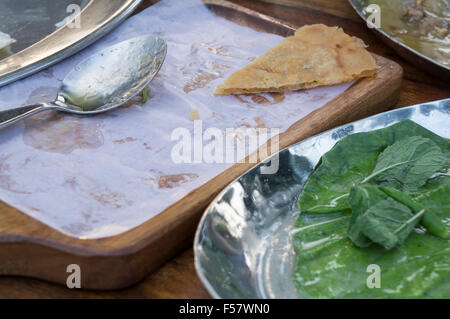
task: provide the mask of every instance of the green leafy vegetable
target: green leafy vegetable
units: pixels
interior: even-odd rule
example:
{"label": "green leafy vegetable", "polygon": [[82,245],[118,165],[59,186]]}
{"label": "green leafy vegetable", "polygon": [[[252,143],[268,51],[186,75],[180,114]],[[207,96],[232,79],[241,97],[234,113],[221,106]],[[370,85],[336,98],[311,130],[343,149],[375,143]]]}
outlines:
{"label": "green leafy vegetable", "polygon": [[[427,230],[432,234],[440,237],[446,240],[449,236],[449,232],[445,224],[441,220],[434,212],[434,210],[441,210],[443,207],[427,207],[416,201],[412,199],[409,195],[402,192],[396,189],[389,187],[379,187],[382,191],[394,199],[410,208],[413,212],[418,213],[421,211],[425,212],[422,218],[422,223]],[[447,195],[450,194],[450,187],[447,191]],[[447,208],[450,212],[450,207]]]}
{"label": "green leafy vegetable", "polygon": [[349,199],[352,209],[352,214],[350,220],[349,226],[348,235],[352,240],[358,247],[367,247],[371,245],[371,240],[364,235],[361,231],[360,227],[355,227],[356,220],[362,215],[367,212],[370,207],[383,200],[387,197],[385,193],[375,186],[367,185],[363,187],[355,187],[351,190]]}
{"label": "green leafy vegetable", "polygon": [[369,239],[383,246],[387,249],[392,249],[397,245],[402,243],[410,233],[422,215],[424,211],[422,211],[415,215],[412,214],[410,209],[390,198],[387,198],[370,207],[366,212],[357,218],[353,227],[357,229]]}
{"label": "green leafy vegetable", "polygon": [[[372,245],[366,248],[358,248],[346,235],[348,228],[349,216],[338,218],[330,217],[330,223],[315,224],[311,227],[297,233],[294,238],[294,245],[298,260],[294,273],[294,279],[297,285],[300,297],[305,298],[420,298],[428,297],[441,298],[450,298],[450,244],[448,240],[444,240],[418,232],[413,231],[403,245],[396,249],[388,250],[378,245]],[[368,275],[367,266],[373,264],[379,265],[381,270],[381,288],[369,289],[366,284]]]}
{"label": "green leafy vegetable", "polygon": [[[450,229],[450,141],[431,132],[411,121],[403,121],[387,128],[365,133],[359,133],[343,138],[324,156],[307,182],[299,198],[300,215],[296,223],[297,231],[294,237],[294,245],[298,258],[294,276],[301,297],[330,298],[421,297],[450,298],[450,241],[448,237]],[[367,274],[366,269],[369,264],[378,264],[382,270],[382,289],[369,289],[366,284]],[[428,232],[422,227],[416,227],[419,220]],[[370,245],[374,242],[381,245]]]}
{"label": "green leafy vegetable", "polygon": [[148,100],[149,94],[149,90],[148,88],[144,88],[142,92],[142,103],[146,103]]}
{"label": "green leafy vegetable", "polygon": [[414,136],[401,139],[386,148],[378,157],[376,165],[372,173],[362,181],[362,183],[371,182],[382,185],[395,187],[397,189],[407,191],[413,191],[424,185],[427,180],[436,172],[442,168],[445,162],[445,158],[440,148],[430,139],[417,136]]}
{"label": "green leafy vegetable", "polygon": [[368,247],[373,241],[383,246],[387,249],[391,249],[402,243],[411,232],[425,211],[424,209],[420,211],[415,215],[408,206],[404,205],[390,197],[376,186],[368,185],[352,189],[350,200],[352,207],[352,216],[350,222],[348,235],[358,247]]}
{"label": "green leafy vegetable", "polygon": [[418,136],[432,140],[445,155],[447,159],[445,167],[449,167],[450,142],[411,121],[407,120],[393,125],[387,128],[364,133],[357,133],[344,138],[336,143],[335,147],[323,156],[319,165],[309,179],[305,186],[299,199],[299,206],[302,213],[324,213],[350,211],[349,194],[352,187],[359,184],[372,174],[377,163],[378,156],[389,146],[399,140],[413,136]]}

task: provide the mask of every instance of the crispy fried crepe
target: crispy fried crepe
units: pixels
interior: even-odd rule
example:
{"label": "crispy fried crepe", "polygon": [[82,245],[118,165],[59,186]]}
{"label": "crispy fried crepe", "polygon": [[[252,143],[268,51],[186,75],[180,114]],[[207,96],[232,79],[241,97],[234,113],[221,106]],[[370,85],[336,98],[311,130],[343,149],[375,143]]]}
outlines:
{"label": "crispy fried crepe", "polygon": [[244,94],[270,92],[282,92],[335,84],[351,81],[357,78],[366,77],[374,75],[378,67],[373,57],[365,48],[360,40],[345,34],[341,28],[335,27],[329,27],[322,24],[300,27],[293,36],[288,37],[247,66],[231,75],[224,84],[219,86],[214,93],[219,95]]}

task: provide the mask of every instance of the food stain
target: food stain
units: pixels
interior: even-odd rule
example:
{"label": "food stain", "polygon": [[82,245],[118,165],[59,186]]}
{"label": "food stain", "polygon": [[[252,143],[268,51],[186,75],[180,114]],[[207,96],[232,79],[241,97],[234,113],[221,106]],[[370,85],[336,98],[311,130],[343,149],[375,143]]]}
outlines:
{"label": "food stain", "polygon": [[199,111],[196,109],[194,109],[194,110],[190,112],[190,117],[191,121],[195,121],[199,119]]}
{"label": "food stain", "polygon": [[42,70],[42,75],[47,78],[52,78],[54,77],[53,70],[52,68],[49,68],[45,69],[43,72]]}
{"label": "food stain", "polygon": [[6,163],[11,156],[11,154],[7,155],[1,155],[0,158],[0,188],[1,188],[8,191],[20,194],[30,194],[32,193],[28,192],[21,191],[17,189],[18,185],[13,179],[9,176],[10,168],[9,164]]}
{"label": "food stain", "polygon": [[51,112],[46,112],[35,116],[25,120],[25,131],[23,134],[23,140],[25,144],[39,150],[54,153],[68,154],[77,149],[95,149],[101,147],[105,141],[101,132],[101,122],[70,115]]}
{"label": "food stain", "polygon": [[234,95],[234,96],[239,102],[251,105],[257,104],[262,105],[271,105],[281,103],[285,98],[285,94],[283,93],[270,93],[266,94],[260,94],[238,95]]}
{"label": "food stain", "polygon": [[[39,150],[50,152],[65,154],[69,154],[76,149],[94,149],[102,146],[104,141],[101,131],[101,121],[97,119],[88,118],[77,116],[56,112],[44,112],[24,120],[25,130],[23,134],[23,140],[25,144]],[[53,100],[56,95],[57,89],[53,87],[40,87],[32,92],[25,104],[31,104]]]}
{"label": "food stain", "polygon": [[257,128],[267,128],[265,124],[261,118],[259,117],[254,117],[254,120],[257,125]]}
{"label": "food stain", "polygon": [[252,98],[252,101],[258,104],[263,105],[268,105],[273,104],[267,98],[261,95],[252,95],[251,100]]}
{"label": "food stain", "polygon": [[202,48],[195,44],[192,44],[190,52],[190,62],[183,66],[177,68],[185,78],[189,81],[184,85],[183,90],[186,93],[205,87],[208,83],[221,77],[224,70],[229,69],[231,66],[213,61],[215,59],[208,59],[200,58],[198,53],[200,48],[201,49],[207,48],[208,51],[218,55],[226,56],[228,50],[222,46],[216,48],[210,44],[204,43],[199,44]]}
{"label": "food stain", "polygon": [[131,137],[129,137],[122,139],[118,140],[114,140],[113,143],[118,144],[124,144],[124,143],[136,141],[136,139]]}
{"label": "food stain", "polygon": [[62,226],[62,229],[69,233],[74,235],[78,235],[84,233],[88,233],[86,232],[92,231],[93,227],[84,223],[81,222],[77,223],[73,223],[68,225]]}
{"label": "food stain", "polygon": [[213,63],[212,68],[212,70],[217,71],[223,71],[230,68],[228,65],[217,63]]}
{"label": "food stain", "polygon": [[197,178],[198,178],[198,174],[186,173],[187,174],[168,175],[160,176],[158,182],[158,187],[162,189],[171,189],[179,186],[185,183],[193,180]]}
{"label": "food stain", "polygon": [[193,79],[184,85],[183,90],[186,93],[205,87],[208,83],[218,78],[218,76],[213,74],[203,73],[191,78]]}
{"label": "food stain", "polygon": [[63,185],[64,186],[68,186],[73,189],[75,189],[79,187],[78,181],[77,181],[76,177],[72,177],[67,179],[66,179]]}
{"label": "food stain", "polygon": [[[224,46],[216,47],[209,46],[207,50],[215,54],[222,56],[228,56],[228,49],[225,47]],[[203,46],[207,45],[209,44],[204,43],[200,44]]]}
{"label": "food stain", "polygon": [[112,193],[104,193],[98,194],[94,193],[90,193],[90,196],[95,200],[105,206],[109,206],[115,208],[120,208],[122,207],[121,203],[125,200],[125,196],[123,194],[115,192],[110,192]]}

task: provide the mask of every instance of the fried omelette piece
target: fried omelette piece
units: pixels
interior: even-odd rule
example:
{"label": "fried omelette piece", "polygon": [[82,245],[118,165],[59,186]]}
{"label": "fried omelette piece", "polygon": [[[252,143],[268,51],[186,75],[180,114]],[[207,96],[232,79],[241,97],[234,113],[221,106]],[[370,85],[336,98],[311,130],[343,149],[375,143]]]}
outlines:
{"label": "fried omelette piece", "polygon": [[286,38],[250,64],[239,70],[230,76],[223,85],[218,86],[214,94],[221,95],[292,91],[320,86],[333,85],[350,81],[358,78],[371,76],[375,74],[378,67],[374,59],[364,46],[361,40],[347,35],[340,27],[329,27],[322,24],[316,24],[299,28],[294,35]]}

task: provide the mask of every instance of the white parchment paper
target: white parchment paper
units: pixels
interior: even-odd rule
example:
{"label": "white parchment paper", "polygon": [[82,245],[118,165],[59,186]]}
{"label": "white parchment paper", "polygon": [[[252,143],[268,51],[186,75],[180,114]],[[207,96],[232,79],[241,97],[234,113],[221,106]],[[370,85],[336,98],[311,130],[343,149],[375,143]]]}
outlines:
{"label": "white parchment paper", "polygon": [[197,0],[164,0],[128,20],[106,37],[74,56],[40,73],[0,89],[0,109],[54,99],[61,80],[72,67],[100,49],[142,34],[154,33],[164,37],[168,44],[168,56],[158,76],[150,85],[150,98],[146,104],[135,103],[108,113],[92,117],[81,117],[60,113],[40,114],[0,132],[0,199],[59,231],[71,236],[83,238],[96,238],[115,235],[128,230],[150,219],[227,168],[232,164],[176,164],[171,158],[171,150],[177,142],[171,139],[172,132],[179,127],[193,131],[192,111],[196,112],[204,130],[209,127],[219,128],[258,127],[279,128],[281,132],[312,111],[320,107],[347,89],[350,84],[321,88],[282,95],[230,96],[212,96],[213,89],[223,82],[226,77],[278,43],[282,38],[275,35],[260,33],[217,17]]}

